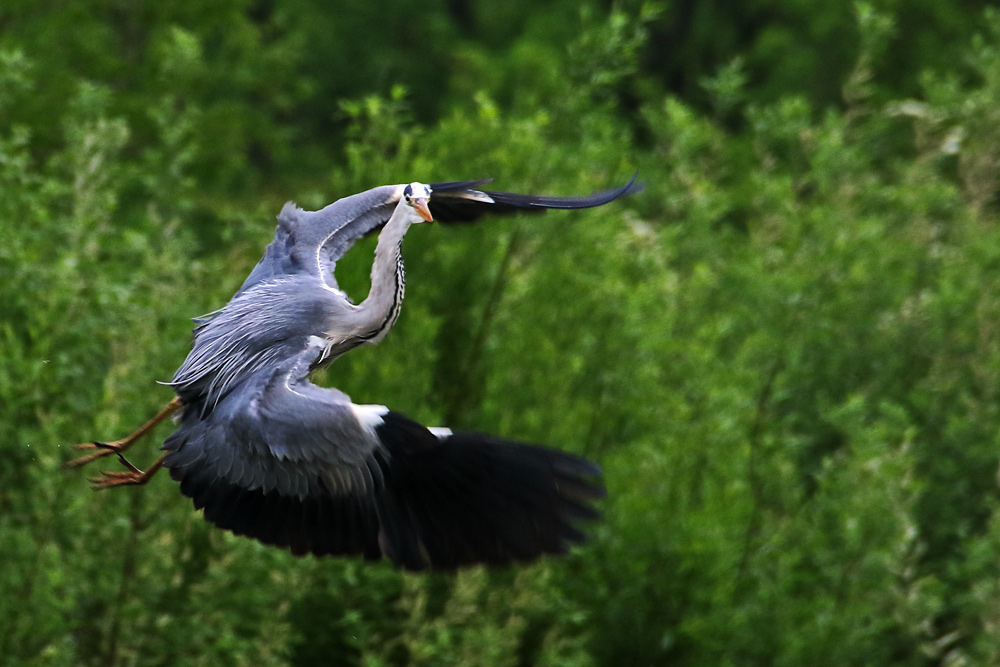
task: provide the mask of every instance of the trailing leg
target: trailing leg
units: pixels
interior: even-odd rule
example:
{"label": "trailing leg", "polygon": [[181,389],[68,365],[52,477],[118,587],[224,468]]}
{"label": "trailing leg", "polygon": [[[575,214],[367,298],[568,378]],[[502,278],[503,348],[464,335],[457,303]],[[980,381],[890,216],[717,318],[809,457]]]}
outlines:
{"label": "trailing leg", "polygon": [[149,433],[159,424],[183,406],[179,398],[175,397],[168,405],[149,421],[127,437],[113,442],[93,442],[74,445],[73,448],[79,450],[96,450],[89,454],[77,458],[65,463],[66,467],[73,468],[80,467],[100,458],[113,454],[118,455],[127,467],[134,467],[124,461],[121,455],[136,442]]}

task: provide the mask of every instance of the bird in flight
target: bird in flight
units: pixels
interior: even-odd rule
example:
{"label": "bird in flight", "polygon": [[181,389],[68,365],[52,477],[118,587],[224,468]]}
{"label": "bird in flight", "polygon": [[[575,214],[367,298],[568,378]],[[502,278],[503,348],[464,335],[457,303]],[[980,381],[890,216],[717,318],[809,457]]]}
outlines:
{"label": "bird in flight", "polygon": [[[356,404],[344,392],[311,383],[310,374],[357,346],[381,342],[399,317],[405,286],[401,244],[410,226],[426,222],[461,223],[489,215],[596,207],[642,189],[634,177],[621,187],[581,197],[534,196],[481,190],[488,180],[382,186],[339,200],[318,211],[304,211],[289,203],[280,212],[274,240],[233,298],[221,309],[195,320],[193,347],[169,384],[177,396],[152,420],[123,440],[75,445],[88,452],[66,464],[75,467],[115,454],[126,469],[91,480],[97,490],[145,483],[163,466],[209,522],[217,527],[304,555],[359,555],[371,560],[387,557],[396,567],[413,571],[533,560],[544,554],[561,554],[585,538],[577,522],[598,518],[593,501],[605,495],[597,464],[560,451],[442,427],[426,427],[382,405]],[[355,305],[339,287],[333,273],[336,263],[360,237],[378,232],[368,298]],[[123,456],[129,447],[174,413],[178,426],[161,447],[167,452],[144,472]]]}

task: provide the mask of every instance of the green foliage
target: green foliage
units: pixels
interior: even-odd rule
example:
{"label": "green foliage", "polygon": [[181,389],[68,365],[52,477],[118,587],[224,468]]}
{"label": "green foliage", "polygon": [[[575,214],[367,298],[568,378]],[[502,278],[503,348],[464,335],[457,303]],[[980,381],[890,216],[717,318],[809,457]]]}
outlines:
{"label": "green foliage", "polygon": [[[998,484],[1000,413],[1000,12],[971,13],[963,3],[762,4],[723,14],[703,3],[622,3],[609,11],[556,0],[519,13],[517,3],[402,3],[391,13],[281,0],[271,3],[77,4],[61,13],[14,2],[0,14],[0,212],[0,591],[0,652],[6,664],[346,664],[617,665],[994,664],[1000,661],[1000,530]],[[549,444],[601,461],[610,493],[590,544],[561,559],[506,570],[415,576],[347,559],[306,560],[213,530],[163,476],[145,488],[92,494],[81,475],[61,469],[74,441],[123,435],[171,398],[165,380],[187,353],[191,316],[217,308],[234,292],[267,243],[283,198],[311,207],[381,183],[490,176],[509,191],[586,192],[626,179],[637,167],[648,189],[606,208],[447,229],[423,225],[406,239],[409,285],[404,316],[384,344],[347,355],[321,377],[363,402],[383,402],[422,420]],[[373,243],[367,239],[338,268],[338,280],[357,298],[365,293]],[[691,28],[667,61],[661,39],[679,26]],[[135,455],[140,466],[156,456],[149,444]]]}

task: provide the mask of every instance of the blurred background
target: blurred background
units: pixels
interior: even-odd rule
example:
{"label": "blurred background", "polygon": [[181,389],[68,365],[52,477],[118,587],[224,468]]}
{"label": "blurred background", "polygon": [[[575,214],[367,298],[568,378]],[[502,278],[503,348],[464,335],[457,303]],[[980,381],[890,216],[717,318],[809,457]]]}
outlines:
{"label": "blurred background", "polygon": [[[754,3],[434,0],[363,4],[287,0],[6,2],[0,12],[0,663],[12,665],[1000,665],[1000,12],[974,0],[874,0],[866,3],[760,0]],[[408,298],[396,329],[381,346],[348,354],[318,378],[364,402],[384,403],[417,419],[556,446],[600,461],[610,493],[591,542],[566,558],[506,569],[414,576],[350,559],[300,559],[211,528],[164,474],[144,488],[92,493],[82,472],[61,470],[74,442],[121,437],[171,399],[167,381],[190,347],[190,318],[224,305],[260,256],[286,199],[310,209],[378,184],[494,177],[496,190],[579,195],[623,182],[638,168],[646,192],[602,208],[446,229],[424,225],[407,236]],[[369,239],[337,268],[341,286],[363,299],[374,245]],[[134,452],[140,467],[154,460],[169,423]]]}

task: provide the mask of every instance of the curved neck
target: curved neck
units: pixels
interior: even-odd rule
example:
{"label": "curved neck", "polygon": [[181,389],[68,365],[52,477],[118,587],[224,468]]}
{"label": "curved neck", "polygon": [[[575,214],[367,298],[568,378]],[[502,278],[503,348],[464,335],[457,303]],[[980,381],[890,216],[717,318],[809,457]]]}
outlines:
{"label": "curved neck", "polygon": [[371,289],[366,299],[357,306],[362,319],[361,338],[374,343],[382,339],[398,318],[404,294],[405,282],[404,268],[401,253],[401,243],[415,216],[411,208],[401,201],[379,235],[375,253],[375,257],[371,272]]}

